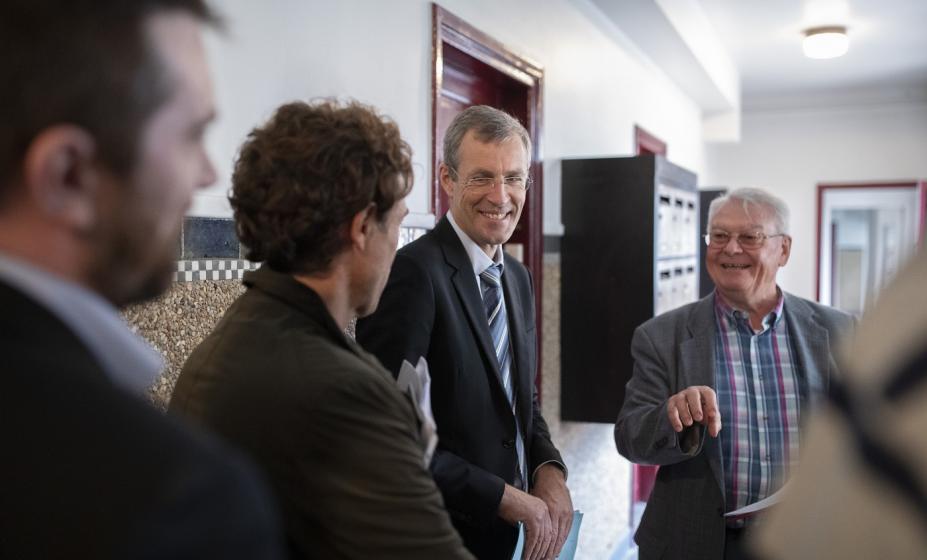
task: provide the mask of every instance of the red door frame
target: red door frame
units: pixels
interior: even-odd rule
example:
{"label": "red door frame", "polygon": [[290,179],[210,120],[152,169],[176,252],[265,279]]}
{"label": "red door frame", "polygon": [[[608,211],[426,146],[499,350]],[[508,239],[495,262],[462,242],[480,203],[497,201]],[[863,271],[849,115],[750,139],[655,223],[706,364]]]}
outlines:
{"label": "red door frame", "polygon": [[821,272],[823,203],[824,194],[826,190],[895,188],[910,187],[918,190],[920,203],[919,208],[918,245],[923,241],[925,232],[925,220],[927,220],[927,182],[920,180],[908,180],[906,181],[867,182],[837,183],[818,183],[817,188],[816,244],[815,248],[816,252],[815,267],[816,276],[815,280],[816,290],[816,300],[820,302],[821,292]]}
{"label": "red door frame", "polygon": [[667,154],[667,144],[648,131],[638,125],[634,125],[634,137],[636,148],[636,155],[649,154],[661,155],[665,157]]}
{"label": "red door frame", "polygon": [[523,260],[533,274],[536,318],[536,331],[538,335],[536,385],[539,400],[542,395],[541,371],[542,355],[543,223],[543,173],[541,140],[543,127],[542,118],[543,68],[537,63],[511,49],[435,3],[432,3],[433,72],[431,97],[432,103],[432,146],[431,209],[438,220],[447,209],[441,207],[441,190],[438,171],[442,156],[439,145],[442,139],[438,138],[438,101],[441,94],[444,60],[444,46],[449,45],[478,60],[507,76],[524,84],[528,89],[528,122],[524,123],[532,140],[531,168],[530,172],[533,182],[530,192],[533,196],[531,204],[526,204],[523,218],[531,240],[527,245]]}

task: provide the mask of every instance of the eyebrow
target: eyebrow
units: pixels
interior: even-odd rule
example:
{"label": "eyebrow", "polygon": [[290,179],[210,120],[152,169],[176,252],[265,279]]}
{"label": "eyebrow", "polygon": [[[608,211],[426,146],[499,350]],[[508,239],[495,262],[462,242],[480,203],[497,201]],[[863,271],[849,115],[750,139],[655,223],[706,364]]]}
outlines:
{"label": "eyebrow", "polygon": [[[483,168],[478,168],[470,173],[468,177],[484,176],[488,176],[493,177],[497,175],[493,172]],[[518,176],[524,175],[527,176],[529,172],[520,170],[509,170],[503,172],[503,177]]]}
{"label": "eyebrow", "polygon": [[[748,231],[763,230],[765,226],[758,224],[751,224],[740,230],[743,231]],[[737,228],[732,228],[726,227],[722,225],[716,224],[711,224],[710,227],[715,229],[719,229],[727,231],[731,231]]]}

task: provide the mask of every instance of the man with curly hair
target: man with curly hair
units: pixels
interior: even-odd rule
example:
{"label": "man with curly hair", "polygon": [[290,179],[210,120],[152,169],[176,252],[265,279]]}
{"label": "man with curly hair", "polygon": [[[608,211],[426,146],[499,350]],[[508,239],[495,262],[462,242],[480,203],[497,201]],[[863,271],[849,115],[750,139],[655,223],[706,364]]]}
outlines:
{"label": "man with curly hair", "polygon": [[264,262],[261,269],[245,274],[246,293],[233,304],[211,335],[194,351],[182,370],[170,409],[194,418],[246,450],[265,470],[282,506],[290,552],[297,558],[471,558],[453,528],[439,492],[424,464],[424,447],[412,402],[399,390],[391,374],[344,333],[353,317],[370,314],[376,307],[396,252],[400,224],[407,211],[404,199],[412,187],[411,151],[394,122],[359,104],[327,101],[310,104],[297,102],[282,106],[267,124],[252,131],[242,147],[233,173],[231,198],[238,234],[251,260]]}

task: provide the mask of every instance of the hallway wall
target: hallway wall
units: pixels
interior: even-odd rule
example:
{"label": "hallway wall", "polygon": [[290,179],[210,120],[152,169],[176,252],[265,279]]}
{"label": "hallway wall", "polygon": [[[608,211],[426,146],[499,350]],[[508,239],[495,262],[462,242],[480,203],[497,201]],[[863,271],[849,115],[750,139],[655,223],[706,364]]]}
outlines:
{"label": "hallway wall", "polygon": [[816,185],[823,182],[869,182],[927,178],[927,103],[895,103],[882,105],[747,113],[743,117],[742,141],[738,144],[709,144],[706,149],[706,171],[700,185],[729,187],[754,186],[766,188],[783,198],[790,207],[792,218],[793,249],[789,264],[780,271],[779,279],[783,288],[803,297],[815,299],[815,255],[817,210]]}
{"label": "hallway wall", "polygon": [[[431,4],[424,0],[346,0],[335,2],[316,0],[273,0],[257,3],[241,0],[226,0],[217,5],[228,20],[228,33],[211,36],[207,44],[213,64],[220,116],[207,141],[219,171],[219,184],[197,196],[192,213],[203,216],[229,216],[226,198],[234,153],[249,130],[285,101],[323,96],[349,96],[374,105],[395,119],[415,152],[416,184],[408,202],[412,213],[429,212],[431,101]],[[542,148],[545,161],[544,232],[549,235],[561,235],[559,159],[566,157],[633,154],[633,125],[639,124],[668,143],[670,159],[699,173],[704,168],[701,117],[698,107],[645,58],[615,28],[610,26],[589,0],[510,0],[445,0],[441,5],[512,49],[538,62],[545,69]]]}

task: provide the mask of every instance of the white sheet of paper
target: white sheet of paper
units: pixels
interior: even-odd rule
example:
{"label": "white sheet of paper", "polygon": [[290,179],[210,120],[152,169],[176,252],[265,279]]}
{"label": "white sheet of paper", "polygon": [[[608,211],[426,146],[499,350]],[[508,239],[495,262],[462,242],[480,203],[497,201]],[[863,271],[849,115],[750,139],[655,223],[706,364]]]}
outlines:
{"label": "white sheet of paper", "polygon": [[725,517],[741,517],[755,514],[764,510],[780,502],[783,496],[783,492],[787,485],[771,495],[763,499],[733,511],[724,514]]}
{"label": "white sheet of paper", "polygon": [[425,443],[424,464],[427,469],[429,465],[438,441],[435,423],[431,407],[430,390],[430,375],[427,363],[424,357],[420,357],[416,366],[412,366],[408,361],[403,360],[397,380],[398,388],[409,395],[415,405],[415,410],[421,425],[421,437]]}

